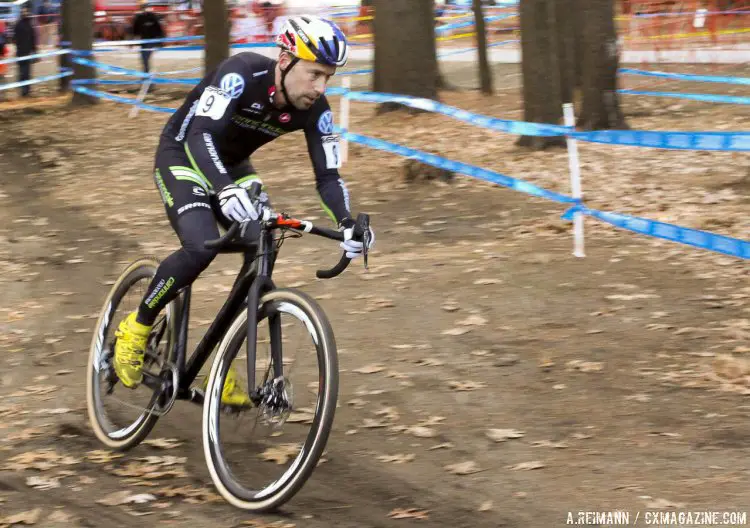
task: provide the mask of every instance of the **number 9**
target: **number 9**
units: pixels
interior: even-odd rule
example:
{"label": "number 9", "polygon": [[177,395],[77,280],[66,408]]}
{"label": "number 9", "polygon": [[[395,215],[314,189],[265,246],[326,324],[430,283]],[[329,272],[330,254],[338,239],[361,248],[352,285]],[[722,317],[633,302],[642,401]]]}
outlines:
{"label": "number 9", "polygon": [[208,112],[211,108],[212,107],[215,100],[215,95],[211,95],[206,99],[204,109],[203,107],[203,112]]}

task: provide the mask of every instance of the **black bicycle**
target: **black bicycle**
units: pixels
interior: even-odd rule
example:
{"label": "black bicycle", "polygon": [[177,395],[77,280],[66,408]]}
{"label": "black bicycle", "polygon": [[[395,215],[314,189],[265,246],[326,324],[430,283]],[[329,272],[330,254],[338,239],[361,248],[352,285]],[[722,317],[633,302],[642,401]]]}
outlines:
{"label": "black bicycle", "polygon": [[[170,303],[152,327],[145,356],[143,382],[136,390],[121,388],[113,366],[116,323],[136,308],[159,263],[151,258],[139,259],[126,268],[107,295],[93,336],[87,370],[87,402],[90,422],[98,439],[111,449],[126,450],[137,445],[148,436],[159,417],[169,412],[177,399],[203,404],[202,434],[205,457],[214,485],[227,501],[238,508],[259,512],[271,511],[293,498],[321,460],[333,422],[338,393],[338,360],[333,330],[322,308],[309,296],[293,288],[277,288],[271,278],[281,244],[286,239],[308,233],[342,242],[344,234],[264,208],[260,223],[233,223],[222,238],[205,243],[223,253],[244,253],[243,265],[225,302],[186,361],[192,286],[184,288],[175,300]],[[253,406],[234,406],[221,403],[224,388],[243,384],[239,376],[246,375],[245,388]],[[364,241],[366,268],[370,216],[359,214],[354,233]],[[334,278],[345,270],[351,261],[344,254],[334,269],[317,271],[317,278]],[[203,389],[193,385],[215,347],[219,346]],[[261,186],[255,183],[248,194],[257,198]],[[304,348],[301,356],[294,356],[295,344]]]}

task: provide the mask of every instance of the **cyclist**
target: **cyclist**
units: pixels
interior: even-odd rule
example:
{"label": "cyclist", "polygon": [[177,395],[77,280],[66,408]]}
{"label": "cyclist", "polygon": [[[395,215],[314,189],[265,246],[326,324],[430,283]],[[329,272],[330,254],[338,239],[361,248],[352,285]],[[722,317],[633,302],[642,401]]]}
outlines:
{"label": "cyclist", "polygon": [[[229,222],[257,221],[261,204],[268,202],[265,189],[257,203],[252,202],[246,190],[258,178],[248,157],[260,147],[281,135],[297,130],[304,130],[323,208],[343,232],[346,240],[340,244],[351,259],[362,255],[363,242],[354,238],[349,193],[337,170],[340,166],[338,135],[334,135],[332,111],[324,93],[328,80],[347,62],[348,48],[346,37],[334,23],[312,15],[288,18],[275,42],[281,48],[277,61],[251,52],[240,53],[225,60],[195,87],[164,128],[156,152],[154,177],[172,227],[180,238],[181,248],[162,261],[138,308],[121,322],[115,334],[115,371],[124,386],[135,389],[142,380],[144,353],[149,333],[159,313],[177,294],[180,289],[191,284],[216,256],[216,251],[204,248],[204,241],[220,237],[217,221],[226,227]],[[236,385],[236,375],[233,368],[225,381],[222,402],[233,405],[249,405],[247,394]]]}

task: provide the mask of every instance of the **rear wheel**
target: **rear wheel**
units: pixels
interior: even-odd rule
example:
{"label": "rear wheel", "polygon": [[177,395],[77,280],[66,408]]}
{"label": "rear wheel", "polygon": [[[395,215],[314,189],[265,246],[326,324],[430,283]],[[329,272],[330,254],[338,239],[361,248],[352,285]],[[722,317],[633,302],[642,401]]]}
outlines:
{"label": "rear wheel", "polygon": [[233,365],[243,388],[247,388],[247,311],[243,310],[234,321],[222,342],[210,371],[203,414],[203,440],[205,457],[214,484],[223,497],[234,506],[246,510],[260,512],[270,511],[285,503],[297,493],[316,467],[324,450],[333,422],[338,392],[338,361],[333,331],[322,309],[313,299],[295,290],[279,289],[268,293],[261,298],[260,304],[255,371],[255,386],[262,395],[262,401],[252,408],[238,411],[221,405],[221,396],[228,370]]}
{"label": "rear wheel", "polygon": [[128,389],[120,383],[114,371],[114,333],[120,321],[131,312],[136,310],[154,275],[159,264],[156,259],[145,258],[134,262],[120,275],[108,294],[99,317],[91,344],[87,372],[87,402],[89,421],[98,439],[111,449],[126,450],[138,445],[150,432],[160,415],[168,411],[174,401],[171,388],[176,378],[176,371],[169,366],[176,334],[176,316],[179,297],[167,306],[155,323],[150,334],[144,363],[144,382],[135,389]]}

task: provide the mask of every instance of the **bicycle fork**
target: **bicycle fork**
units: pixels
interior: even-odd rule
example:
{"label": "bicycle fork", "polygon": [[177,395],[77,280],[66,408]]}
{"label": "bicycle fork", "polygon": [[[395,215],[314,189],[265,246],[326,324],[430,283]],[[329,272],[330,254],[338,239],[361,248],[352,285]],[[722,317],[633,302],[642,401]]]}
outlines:
{"label": "bicycle fork", "polygon": [[258,310],[261,296],[275,287],[270,277],[275,259],[275,253],[273,245],[273,237],[271,233],[264,231],[259,242],[260,246],[258,252],[261,256],[256,276],[249,290],[247,300],[247,343],[246,347],[248,395],[255,405],[262,403],[266,395],[264,390],[269,380],[262,380],[264,386],[256,386],[257,337],[258,331],[258,323],[266,316],[270,333],[271,357],[273,368],[272,381],[279,378],[283,375],[281,335],[281,325],[280,316],[276,310],[269,306],[264,307],[262,312]]}

